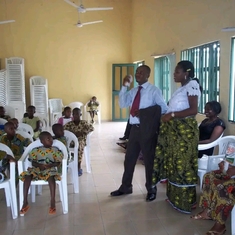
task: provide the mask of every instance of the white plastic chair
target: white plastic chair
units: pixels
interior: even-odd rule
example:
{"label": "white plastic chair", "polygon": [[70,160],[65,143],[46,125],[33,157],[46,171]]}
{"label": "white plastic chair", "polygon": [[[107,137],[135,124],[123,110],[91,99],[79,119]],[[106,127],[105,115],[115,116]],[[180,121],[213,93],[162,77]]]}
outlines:
{"label": "white plastic chair", "polygon": [[32,142],[34,142],[33,137],[28,133],[24,131],[20,130],[16,130],[16,133],[21,135],[22,137],[27,138]]}
{"label": "white plastic chair", "polygon": [[86,145],[84,149],[84,154],[86,165],[86,169],[88,173],[91,173],[91,169],[90,156],[90,137],[93,133],[94,132],[90,132],[87,136],[86,143]]}
{"label": "white plastic chair", "polygon": [[15,109],[13,107],[6,105],[4,108],[6,112],[6,114],[10,116],[11,118],[15,118],[16,113],[15,115]]}
{"label": "white plastic chair", "polygon": [[[89,101],[85,104],[84,109],[84,116],[87,121],[90,122],[91,118],[90,117],[90,113],[89,115],[88,108],[89,110],[88,103],[91,101]],[[99,102],[98,110],[97,114],[98,124],[101,124],[101,105]]]}
{"label": "white plastic chair", "polygon": [[19,123],[18,128],[17,130],[26,132],[27,133],[31,135],[32,138],[34,136],[34,132],[33,128],[29,125],[25,123]]}
{"label": "white plastic chair", "polygon": [[69,106],[73,111],[74,108],[78,108],[81,109],[81,113],[82,113],[81,119],[84,119],[82,105],[83,107],[83,103],[81,102],[73,102],[68,105],[66,106]]}
{"label": "white plastic chair", "polygon": [[[56,181],[59,187],[60,198],[62,202],[63,211],[64,215],[68,213],[68,200],[67,179],[67,163],[68,155],[67,150],[64,144],[57,140],[53,140],[53,146],[56,147],[62,151],[64,158],[63,156],[62,165],[62,170],[61,181]],[[25,171],[30,167],[32,166],[30,161],[28,161],[28,156],[31,150],[38,147],[42,146],[42,143],[39,141],[41,140],[37,140],[31,144],[25,149],[24,153],[18,162],[18,169],[19,175],[24,171]],[[31,190],[32,188],[31,194],[32,198],[32,202],[35,202],[35,185],[48,185],[48,182],[47,182],[43,180],[40,180],[36,181],[32,181],[31,184]],[[19,180],[19,204],[21,210],[23,203],[23,181]]]}
{"label": "white plastic chair", "polygon": [[47,117],[37,113],[35,113],[35,117],[36,116],[40,119],[41,123],[41,130],[44,131],[48,131],[49,127],[49,121]]}
{"label": "white plastic chair", "polygon": [[64,106],[63,105],[62,99],[57,98],[55,99],[50,99],[48,100],[50,113],[50,122],[51,126],[55,123],[57,123],[58,118],[61,117],[62,113],[62,110]]}
{"label": "white plastic chair", "polygon": [[[44,78],[40,76],[34,76],[29,79],[30,83],[30,93],[31,105],[34,105],[36,108],[36,112],[40,114],[39,116],[43,116],[47,118],[48,120],[48,86],[47,79]],[[37,116],[36,114],[35,116]]]}
{"label": "white plastic chair", "polygon": [[[15,176],[15,162],[10,162],[10,176],[7,180],[6,178],[1,184],[0,182],[0,189],[4,188],[5,191],[6,201],[8,207],[11,206],[12,218],[15,219],[18,217],[18,212],[16,195]],[[15,157],[14,156],[10,148],[7,146],[1,143],[0,144],[0,149],[13,157]]]}
{"label": "white plastic chair", "polygon": [[234,235],[235,235],[235,225],[234,220],[235,222],[235,207],[233,207],[231,214],[231,234]]}
{"label": "white plastic chair", "polygon": [[[225,155],[227,146],[230,141],[235,142],[235,136],[226,136],[224,137],[220,136],[217,140],[209,144],[204,144],[210,147],[207,147],[209,148],[214,147],[218,145],[219,147],[218,155],[215,155],[206,157],[202,157],[202,158],[198,160],[198,175],[200,179],[200,190],[202,190],[202,186],[203,176],[208,172],[212,170],[211,166],[212,167],[216,166],[217,168],[215,169],[218,169],[218,163],[223,160],[222,159]],[[206,149],[206,148],[202,148],[199,150],[203,150]],[[214,164],[211,159],[211,158],[214,159]],[[217,156],[218,160],[215,160],[216,156]],[[204,147],[204,145],[200,145],[203,147]]]}
{"label": "white plastic chair", "polygon": [[[67,147],[69,151],[69,155],[68,167],[71,168],[72,173],[71,176],[74,187],[74,193],[79,193],[79,188],[78,171],[78,151],[79,143],[77,138],[72,132],[65,130],[64,131],[64,136],[66,137],[67,141]],[[74,147],[72,148],[70,148],[71,141],[72,142],[74,142]],[[71,155],[71,154],[73,154],[73,160]]]}
{"label": "white plastic chair", "polygon": [[8,122],[8,121],[2,118],[0,118],[0,125],[6,125],[4,124]]}

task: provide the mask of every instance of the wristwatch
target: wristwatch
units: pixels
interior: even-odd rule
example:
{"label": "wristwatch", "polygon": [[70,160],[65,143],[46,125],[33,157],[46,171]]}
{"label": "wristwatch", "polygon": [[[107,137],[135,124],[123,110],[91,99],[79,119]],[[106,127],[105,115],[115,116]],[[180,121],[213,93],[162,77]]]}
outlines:
{"label": "wristwatch", "polygon": [[174,118],[175,117],[175,113],[173,112],[171,112],[171,116]]}

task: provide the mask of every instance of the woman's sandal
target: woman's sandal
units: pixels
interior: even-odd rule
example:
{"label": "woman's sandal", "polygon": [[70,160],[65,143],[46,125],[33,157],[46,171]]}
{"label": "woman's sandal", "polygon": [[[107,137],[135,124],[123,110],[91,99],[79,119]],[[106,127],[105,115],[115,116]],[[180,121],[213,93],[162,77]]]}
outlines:
{"label": "woman's sandal", "polygon": [[204,217],[200,214],[196,214],[198,215],[194,215],[189,218],[191,218],[195,220],[213,220],[209,217]]}
{"label": "woman's sandal", "polygon": [[219,232],[215,231],[211,231],[211,230],[206,233],[206,235],[223,235],[226,231],[226,229],[222,230],[224,231]]}
{"label": "woman's sandal", "polygon": [[30,207],[28,204],[27,206],[21,209],[20,212],[20,216],[24,216],[28,211]]}
{"label": "woman's sandal", "polygon": [[51,208],[50,206],[49,210],[49,214],[52,215],[56,214],[56,208]]}

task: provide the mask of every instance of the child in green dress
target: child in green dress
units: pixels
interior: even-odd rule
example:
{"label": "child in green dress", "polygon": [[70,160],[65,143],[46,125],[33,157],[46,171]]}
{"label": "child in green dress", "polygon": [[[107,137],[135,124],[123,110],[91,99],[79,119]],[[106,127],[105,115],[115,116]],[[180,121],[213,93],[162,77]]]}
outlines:
{"label": "child in green dress", "polygon": [[99,102],[98,102],[96,97],[94,95],[89,102],[88,105],[89,109],[88,112],[90,113],[91,121],[92,125],[94,122],[94,116],[97,115],[98,111]]}
{"label": "child in green dress", "polygon": [[22,122],[27,124],[31,126],[32,127],[34,131],[34,135],[33,138],[36,139],[39,137],[40,131],[40,120],[39,118],[34,116],[34,114],[36,111],[36,110],[35,106],[28,106],[27,111],[28,116],[23,118]]}
{"label": "child in green dress", "polygon": [[56,180],[61,180],[61,176],[58,172],[57,168],[61,166],[61,164],[63,157],[63,153],[57,148],[52,146],[53,142],[53,138],[49,132],[44,131],[40,133],[39,138],[43,146],[33,149],[29,154],[29,159],[32,163],[32,167],[28,167],[27,171],[21,173],[19,178],[24,182],[24,199],[22,208],[20,211],[20,215],[23,216],[27,213],[29,209],[28,198],[28,191],[32,180],[43,180],[48,181],[51,197],[50,207],[49,210],[49,214],[55,214],[56,212],[55,200]]}

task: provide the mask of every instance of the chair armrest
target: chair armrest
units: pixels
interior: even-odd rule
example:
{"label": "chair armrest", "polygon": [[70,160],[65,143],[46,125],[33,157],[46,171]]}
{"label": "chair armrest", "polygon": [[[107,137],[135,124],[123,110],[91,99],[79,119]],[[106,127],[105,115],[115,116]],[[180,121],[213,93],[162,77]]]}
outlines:
{"label": "chair armrest", "polygon": [[201,150],[206,150],[214,147],[218,145],[218,140],[213,141],[212,143],[206,144],[200,144],[199,143],[198,148],[199,152]]}

